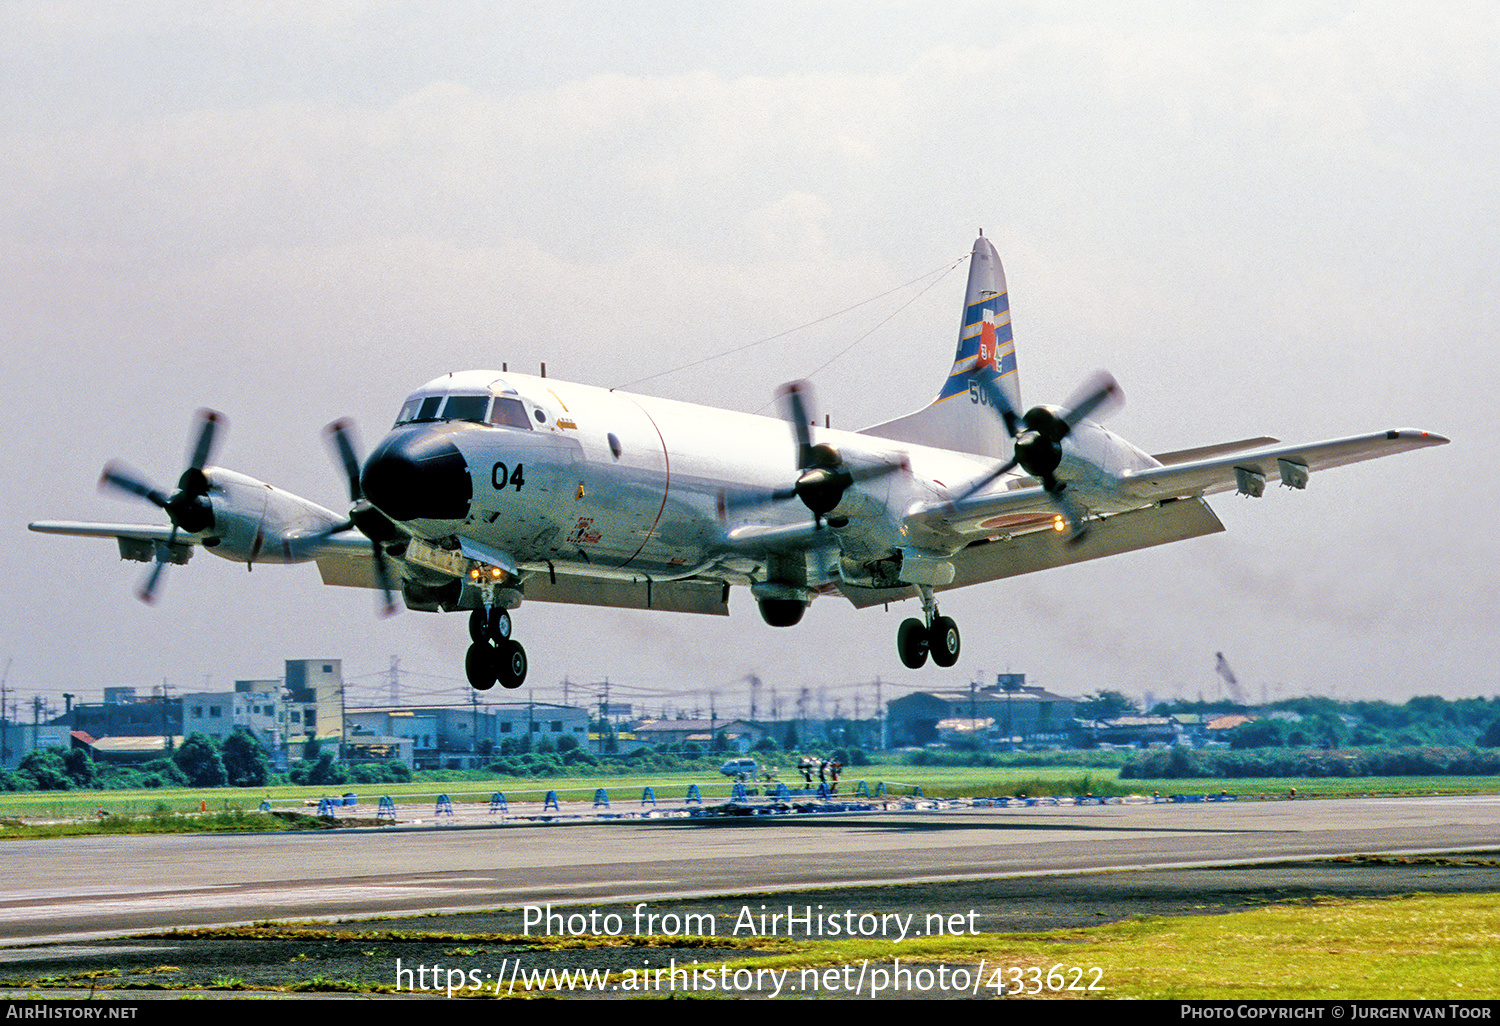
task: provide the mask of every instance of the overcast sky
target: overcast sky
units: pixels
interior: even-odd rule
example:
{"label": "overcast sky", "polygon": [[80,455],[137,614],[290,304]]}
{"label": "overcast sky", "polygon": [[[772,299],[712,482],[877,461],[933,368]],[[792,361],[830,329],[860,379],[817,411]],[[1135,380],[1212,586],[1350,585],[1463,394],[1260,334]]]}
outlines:
{"label": "overcast sky", "polygon": [[[202,553],[169,573],[155,608],[132,598],[146,567],[118,561],[113,543],[27,533],[34,518],[151,522],[156,511],[95,491],[101,465],[118,456],[168,486],[181,468],[194,409],[208,405],[230,419],[217,461],[339,509],[345,496],[319,429],[352,416],[369,448],[415,386],[450,369],[547,364],[549,375],[612,387],[805,324],[955,262],[983,227],[1007,268],[1024,402],[1059,402],[1095,367],[1111,369],[1128,399],[1109,425],[1151,452],[1263,434],[1299,442],[1407,425],[1448,434],[1453,445],[1314,475],[1308,491],[1215,499],[1226,534],[950,593],[941,602],[965,636],[958,667],[908,672],[897,660],[893,633],[915,603],[883,613],[820,598],[797,629],[767,628],[742,590],[728,619],[525,604],[516,617],[537,697],[556,698],[558,681],[612,681],[615,696],[660,705],[745,706],[753,673],[788,706],[803,686],[847,714],[908,687],[954,687],[1010,669],[1061,693],[1218,694],[1213,653],[1222,650],[1251,694],[1379,698],[1497,694],[1496,364],[1500,359],[1500,16],[1492,3],[1077,4],[1057,3],[98,3],[54,0],[0,4],[0,322],[11,394],[0,471],[0,654],[23,701],[117,684],[195,689],[280,674],[283,658],[334,657],[363,685],[399,655],[412,697],[463,699],[464,617],[409,613],[381,621],[367,592],[322,587],[314,567],[245,569]],[[749,352],[640,384],[639,391],[744,410],[762,409],[779,383],[810,375],[836,425],[852,428],[910,412],[935,394],[953,354],[964,283],[962,268]]]}

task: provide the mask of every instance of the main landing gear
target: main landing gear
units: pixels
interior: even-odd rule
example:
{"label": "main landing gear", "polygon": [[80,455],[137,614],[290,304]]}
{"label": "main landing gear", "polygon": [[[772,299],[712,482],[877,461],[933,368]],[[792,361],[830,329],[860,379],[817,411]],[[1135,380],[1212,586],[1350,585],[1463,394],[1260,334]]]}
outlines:
{"label": "main landing gear", "polygon": [[920,669],[926,662],[930,654],[934,663],[940,667],[952,667],[957,662],[961,646],[960,634],[955,622],[950,618],[939,615],[931,587],[919,586],[923,604],[923,619],[909,618],[900,625],[897,635],[897,647],[902,663],[910,669]]}
{"label": "main landing gear", "polygon": [[497,683],[507,689],[519,688],[525,679],[528,667],[527,656],[520,643],[511,638],[512,622],[507,610],[496,607],[480,607],[472,611],[469,622],[469,633],[473,642],[466,653],[465,670],[469,684],[476,690],[487,691]]}

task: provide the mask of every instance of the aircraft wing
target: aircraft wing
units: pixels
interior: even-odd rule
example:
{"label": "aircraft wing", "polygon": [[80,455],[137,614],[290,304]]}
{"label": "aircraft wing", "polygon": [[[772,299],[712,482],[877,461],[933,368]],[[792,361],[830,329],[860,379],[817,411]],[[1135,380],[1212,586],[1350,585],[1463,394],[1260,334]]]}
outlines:
{"label": "aircraft wing", "polygon": [[[1254,495],[1268,481],[1280,481],[1294,487],[1303,487],[1312,472],[1449,442],[1446,437],[1414,429],[1401,429],[1306,444],[1278,444],[1244,453],[1244,442],[1184,451],[1214,455],[1127,473],[1116,480],[1117,505],[1142,506],[1174,499],[1196,498],[1228,491],[1245,490]],[[912,509],[907,516],[908,524],[942,535],[966,537],[1016,534],[1052,525],[1059,508],[1040,486],[1024,487],[1026,479],[1021,479],[1002,492],[983,492],[952,502],[930,502]]]}
{"label": "aircraft wing", "polygon": [[172,539],[172,527],[165,525],[144,525],[51,521],[31,522],[28,526],[33,532],[84,537],[111,538],[117,540],[121,558],[147,562],[155,559],[156,545],[165,545],[171,540],[173,548],[186,552],[194,543],[193,536],[181,531]]}
{"label": "aircraft wing", "polygon": [[1220,456],[1127,473],[1120,478],[1120,494],[1144,502],[1211,494],[1250,487],[1250,494],[1260,494],[1253,489],[1267,481],[1280,481],[1293,487],[1304,487],[1308,473],[1435,445],[1447,444],[1449,438],[1416,429],[1399,429],[1301,445],[1282,445],[1235,455]]}
{"label": "aircraft wing", "polygon": [[[47,521],[29,523],[28,528],[34,532],[85,537],[105,537],[141,541],[167,541],[172,531],[170,526]],[[179,531],[178,543],[191,544],[192,538]]]}

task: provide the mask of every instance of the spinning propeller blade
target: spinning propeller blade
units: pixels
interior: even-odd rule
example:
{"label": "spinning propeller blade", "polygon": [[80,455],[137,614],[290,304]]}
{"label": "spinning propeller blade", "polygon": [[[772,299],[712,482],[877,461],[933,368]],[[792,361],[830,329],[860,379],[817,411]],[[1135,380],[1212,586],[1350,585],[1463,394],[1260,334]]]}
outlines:
{"label": "spinning propeller blade", "polygon": [[1062,443],[1077,424],[1093,415],[1105,416],[1123,403],[1123,395],[1115,378],[1100,370],[1073,391],[1067,408],[1039,405],[1029,410],[1018,420],[992,376],[974,378],[978,387],[984,391],[988,408],[996,410],[1015,443],[1012,458],[969,484],[954,499],[955,503],[972,495],[1017,466],[1038,480],[1071,528],[1070,543],[1077,543],[1086,536],[1085,517],[1075,502],[1064,497],[1066,485],[1054,476],[1063,456]]}
{"label": "spinning propeller blade", "polygon": [[370,539],[376,577],[382,594],[381,615],[388,616],[398,611],[394,598],[394,587],[382,542],[398,537],[400,533],[391,522],[365,499],[360,481],[361,465],[353,439],[353,423],[347,419],[340,419],[328,425],[324,430],[347,480],[351,505],[350,519],[347,523],[329,531],[329,535],[355,527]]}
{"label": "spinning propeller blade", "polygon": [[211,485],[204,470],[212,456],[221,427],[225,422],[223,415],[208,409],[200,409],[196,415],[200,424],[188,458],[188,463],[179,478],[177,489],[170,495],[150,484],[119,462],[113,460],[104,467],[99,483],[101,488],[110,488],[145,500],[165,511],[172,527],[167,542],[158,544],[155,564],[137,593],[137,597],[148,603],[153,602],[163,575],[168,556],[172,553],[179,531],[195,535],[212,528],[214,523],[213,508],[207,497]]}

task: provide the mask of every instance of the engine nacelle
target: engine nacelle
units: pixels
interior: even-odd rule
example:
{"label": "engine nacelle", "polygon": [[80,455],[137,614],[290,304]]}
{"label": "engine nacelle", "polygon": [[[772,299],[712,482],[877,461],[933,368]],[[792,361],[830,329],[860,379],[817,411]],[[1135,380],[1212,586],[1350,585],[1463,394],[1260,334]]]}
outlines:
{"label": "engine nacelle", "polygon": [[198,536],[207,551],[232,561],[250,563],[292,563],[311,561],[313,553],[292,543],[298,538],[325,532],[347,522],[346,518],[310,501],[245,475],[222,468],[214,467],[203,470],[210,486],[206,498],[212,509],[212,524]]}

